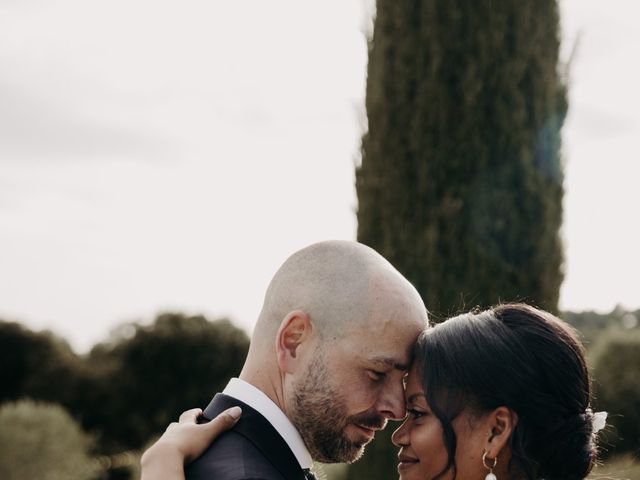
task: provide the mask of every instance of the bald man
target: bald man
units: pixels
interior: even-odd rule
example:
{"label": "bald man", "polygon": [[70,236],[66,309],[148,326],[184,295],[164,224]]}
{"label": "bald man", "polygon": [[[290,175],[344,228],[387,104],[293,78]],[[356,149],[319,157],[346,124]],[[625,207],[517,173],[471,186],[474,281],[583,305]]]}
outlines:
{"label": "bald man", "polygon": [[377,430],[384,428],[388,419],[402,419],[405,414],[403,378],[410,366],[413,345],[418,335],[428,325],[426,309],[417,291],[390,263],[372,249],[356,242],[329,241],[315,244],[293,254],[279,269],[268,286],[262,309],[254,330],[247,358],[239,377],[231,380],[223,393],[216,395],[204,412],[204,419],[211,419],[227,408],[238,405],[243,409],[242,417],[233,429],[222,436],[186,470],[188,480],[312,479],[309,470],[314,460],[326,463],[353,462],[359,458]]}

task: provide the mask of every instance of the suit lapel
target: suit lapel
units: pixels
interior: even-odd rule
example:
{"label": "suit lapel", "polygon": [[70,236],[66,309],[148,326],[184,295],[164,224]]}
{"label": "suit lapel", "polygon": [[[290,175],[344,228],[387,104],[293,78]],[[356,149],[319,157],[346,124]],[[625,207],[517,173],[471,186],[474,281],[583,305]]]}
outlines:
{"label": "suit lapel", "polygon": [[241,406],[243,413],[233,430],[243,436],[261,451],[266,458],[281,472],[284,478],[294,480],[298,479],[304,480],[304,474],[295,456],[283,438],[267,420],[256,410],[242,402],[232,397],[219,393],[218,392],[204,411],[204,417],[206,421],[210,421],[221,412],[233,406]]}

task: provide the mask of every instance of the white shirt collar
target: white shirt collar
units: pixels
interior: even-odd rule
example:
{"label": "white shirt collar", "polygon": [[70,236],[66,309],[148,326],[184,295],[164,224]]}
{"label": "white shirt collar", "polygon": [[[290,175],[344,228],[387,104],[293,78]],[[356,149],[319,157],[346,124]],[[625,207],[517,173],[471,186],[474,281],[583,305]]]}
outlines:
{"label": "white shirt collar", "polygon": [[223,392],[224,394],[235,398],[245,403],[263,415],[282,437],[294,454],[300,465],[304,469],[311,468],[313,464],[312,458],[302,438],[297,430],[281,409],[263,392],[254,386],[238,378],[232,378],[227,385]]}

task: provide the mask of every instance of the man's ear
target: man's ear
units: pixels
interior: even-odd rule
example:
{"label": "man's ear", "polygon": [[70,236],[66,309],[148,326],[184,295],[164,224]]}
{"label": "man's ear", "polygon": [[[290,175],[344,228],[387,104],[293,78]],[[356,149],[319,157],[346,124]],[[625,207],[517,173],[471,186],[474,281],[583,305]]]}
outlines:
{"label": "man's ear", "polygon": [[501,406],[489,413],[487,420],[486,426],[489,430],[487,437],[485,448],[486,456],[491,459],[495,458],[508,446],[509,440],[514,431],[518,421],[517,414],[505,406]]}
{"label": "man's ear", "polygon": [[312,337],[313,327],[312,323],[308,314],[299,310],[295,310],[286,315],[279,328],[276,337],[276,352],[278,364],[281,371],[287,373],[293,373],[300,362],[300,354],[304,346],[308,345]]}

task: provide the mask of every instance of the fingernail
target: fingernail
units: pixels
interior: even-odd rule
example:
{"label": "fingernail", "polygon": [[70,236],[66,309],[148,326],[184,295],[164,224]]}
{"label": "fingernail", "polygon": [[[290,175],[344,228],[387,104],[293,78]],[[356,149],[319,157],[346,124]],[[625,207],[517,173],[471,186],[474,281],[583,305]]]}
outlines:
{"label": "fingernail", "polygon": [[242,412],[242,410],[239,406],[235,406],[227,410],[227,414],[233,418],[233,419],[237,419],[241,416]]}

